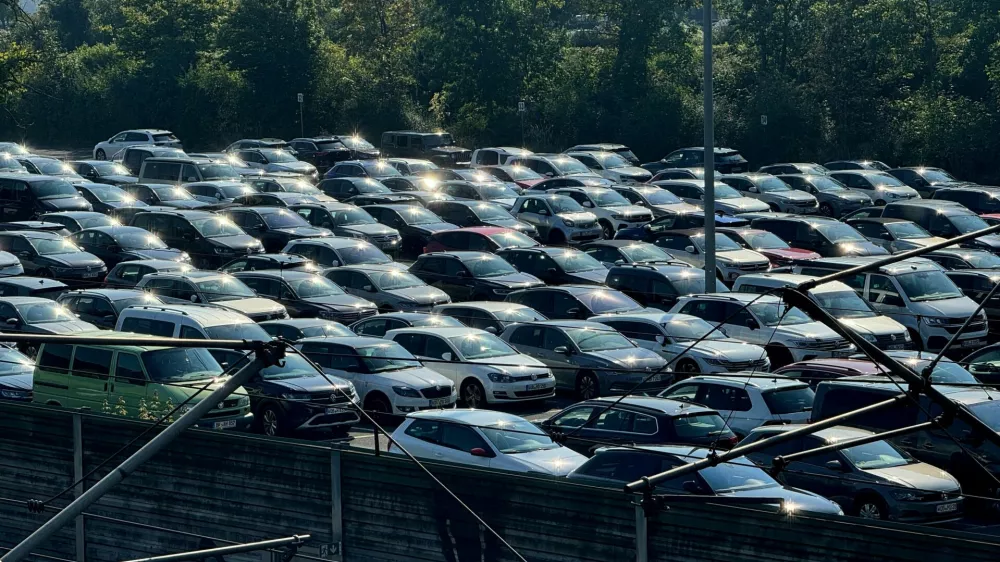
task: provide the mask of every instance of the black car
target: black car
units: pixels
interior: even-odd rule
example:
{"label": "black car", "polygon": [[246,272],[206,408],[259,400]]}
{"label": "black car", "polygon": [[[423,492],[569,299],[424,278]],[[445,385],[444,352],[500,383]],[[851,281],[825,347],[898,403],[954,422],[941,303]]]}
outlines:
{"label": "black car", "polygon": [[63,211],[93,211],[91,204],[78,193],[73,184],[63,178],[19,173],[0,173],[0,212],[5,220],[31,220],[44,213]]}
{"label": "black car", "polygon": [[313,164],[321,174],[325,172],[337,162],[353,158],[353,151],[348,147],[336,136],[313,137],[293,139],[287,142],[296,152],[296,157],[300,160]]}
{"label": "black car", "polygon": [[612,185],[610,181],[602,177],[592,176],[565,176],[561,177],[552,177],[531,185],[528,189],[529,192],[538,191],[547,191],[552,189],[570,187],[609,187]]}
{"label": "black car", "polygon": [[264,253],[238,258],[220,267],[219,271],[230,273],[241,271],[282,270],[293,270],[317,273],[322,269],[309,259],[298,255],[282,253]]}
{"label": "black car", "polygon": [[409,327],[462,327],[466,325],[454,318],[447,316],[422,312],[389,312],[355,322],[348,327],[353,333],[361,336],[384,337],[385,333],[390,330]]}
{"label": "black car", "polygon": [[[344,200],[345,203],[349,203],[357,206],[378,205],[409,204],[407,205],[423,206],[422,200],[412,193],[394,193],[390,194],[362,194]],[[440,197],[436,195],[435,198]]]}
{"label": "black car", "polygon": [[292,318],[318,318],[343,322],[350,322],[376,314],[377,308],[372,302],[350,295],[337,285],[325,277],[308,272],[280,270],[234,272],[234,276],[256,292],[260,296],[283,304]]}
{"label": "black car", "polygon": [[[702,269],[683,266],[651,264],[633,264],[612,267],[608,273],[607,285],[629,296],[644,306],[669,311],[682,295],[705,292],[705,275]],[[724,286],[720,285],[724,291]]]}
{"label": "black car", "polygon": [[795,216],[772,218],[760,218],[752,221],[752,228],[765,230],[774,234],[793,247],[817,252],[823,257],[860,256],[878,256],[890,254],[887,250],[871,242],[850,225],[831,218]]}
{"label": "black car", "polygon": [[57,223],[63,226],[68,233],[73,233],[83,229],[98,227],[115,226],[119,224],[124,224],[109,216],[101,213],[90,211],[68,211],[62,212],[48,213],[40,216],[39,220],[49,223]]}
{"label": "black car", "polygon": [[72,242],[84,250],[93,254],[102,260],[108,267],[112,267],[120,262],[134,260],[160,260],[186,263],[190,262],[190,258],[185,252],[169,247],[155,236],[140,228],[128,226],[107,226],[84,229],[68,237]]}
{"label": "black car", "polygon": [[417,205],[372,205],[363,207],[375,220],[382,224],[397,230],[401,237],[401,255],[409,257],[413,257],[422,253],[432,234],[442,231],[456,229],[457,225],[445,221],[431,211]]}
{"label": "black car", "polygon": [[277,173],[276,174],[247,179],[246,184],[259,193],[294,193],[313,197],[319,199],[323,198],[322,192],[314,185],[300,176],[289,175]]}
{"label": "black car", "polygon": [[336,267],[340,265],[377,264],[389,264],[394,263],[392,258],[367,241],[341,237],[327,237],[295,240],[289,243],[281,252],[289,254],[295,254],[311,260],[319,266],[324,267]]}
{"label": "black car", "polygon": [[351,160],[337,163],[324,174],[324,178],[328,179],[339,178],[357,178],[378,180],[389,177],[394,177],[402,175],[397,169],[384,160]]}
{"label": "black car", "polygon": [[130,184],[120,186],[136,200],[148,205],[168,207],[178,209],[197,209],[210,206],[209,203],[198,200],[187,191],[181,187],[170,184]]}
{"label": "black car", "polygon": [[[667,155],[659,161],[642,164],[641,167],[655,174],[664,169],[677,168],[690,168],[703,166],[705,161],[704,147],[693,147],[676,150]],[[718,173],[725,174],[739,173],[749,171],[749,163],[738,151],[728,148],[715,147],[714,152],[715,169]]]}
{"label": "black car", "polygon": [[58,234],[66,237],[72,233],[61,224],[57,222],[45,221],[39,220],[37,221],[17,221],[0,223],[0,231],[27,231],[48,232]]}
{"label": "black car", "polygon": [[579,249],[599,261],[608,269],[616,265],[630,264],[634,263],[675,265],[684,267],[690,265],[685,262],[678,260],[671,254],[659,247],[651,243],[632,240],[617,239],[613,240],[600,240],[583,244]]}
{"label": "black car", "polygon": [[[1000,271],[993,269],[965,269],[958,271],[946,271],[945,273],[961,290],[963,294],[979,304],[983,304],[987,296],[996,284],[1000,282]],[[1000,298],[995,297],[985,303],[983,309],[987,315],[989,323],[989,337],[992,342],[1000,336]],[[974,371],[973,372],[980,380],[984,380]],[[1000,373],[1000,368],[995,371]]]}
{"label": "black car", "polygon": [[867,218],[877,218],[882,217],[885,209],[885,206],[869,206],[867,207],[863,207],[853,212],[847,214],[840,218],[841,220],[846,222],[852,219]]}
{"label": "black car", "polygon": [[919,192],[923,198],[936,198],[935,193],[942,189],[966,186],[971,184],[957,179],[949,173],[941,168],[925,167],[904,167],[887,170],[888,173]]}
{"label": "black car", "polygon": [[357,177],[339,177],[330,179],[324,179],[317,184],[317,188],[326,195],[342,202],[359,195],[387,195],[394,192],[376,179]]}
{"label": "black car", "polygon": [[93,254],[81,250],[63,236],[54,233],[27,231],[0,232],[0,250],[12,253],[20,260],[26,275],[58,279],[65,279],[98,281],[103,279],[108,270],[103,261]]}
{"label": "black car", "polygon": [[[628,396],[622,399],[611,397],[596,398],[578,403],[568,407],[539,423],[542,430],[554,436],[573,433],[566,441],[564,445],[582,454],[590,456],[604,444],[595,444],[595,441],[612,444],[685,444],[715,447],[719,449],[729,449],[737,444],[738,439],[717,411],[697,405],[663,398]],[[622,423],[626,418],[629,423]]]}
{"label": "black car", "polygon": [[923,254],[919,257],[936,262],[944,268],[950,270],[968,270],[972,269],[987,270],[992,270],[994,276],[1000,275],[1000,256],[984,249],[970,248],[962,248],[948,247]]}
{"label": "black car", "polygon": [[433,192],[439,184],[437,180],[423,176],[413,175],[404,175],[404,176],[384,178],[380,182],[394,192],[400,193],[413,192]]}
{"label": "black car", "polygon": [[430,238],[424,252],[455,251],[475,251],[494,252],[507,248],[527,248],[540,246],[537,241],[522,233],[508,229],[496,227],[472,227],[434,233]]}
{"label": "black car", "polygon": [[427,209],[439,216],[443,220],[461,227],[492,226],[506,228],[518,231],[533,238],[538,238],[538,231],[533,225],[516,219],[511,214],[498,204],[483,201],[461,200],[453,200],[451,201],[434,201],[427,204]]}
{"label": "black car", "polygon": [[381,151],[387,157],[416,158],[429,160],[439,166],[450,167],[457,167],[461,165],[467,165],[471,158],[471,150],[455,145],[452,135],[444,131],[432,132],[406,131],[388,131],[381,134]]}
{"label": "black car", "polygon": [[275,207],[284,208],[300,204],[316,202],[317,198],[310,195],[304,195],[299,193],[279,192],[274,193],[255,193],[242,195],[233,199],[232,205],[248,207]]}
{"label": "black car", "polygon": [[33,395],[33,379],[34,363],[32,359],[12,348],[0,346],[0,399],[14,401],[31,402]]}
{"label": "black car", "polygon": [[604,285],[609,271],[602,263],[586,253],[576,249],[559,247],[536,247],[534,248],[510,248],[498,250],[496,254],[506,260],[520,272],[530,274],[551,285],[572,284],[583,284]]}
{"label": "black car", "polygon": [[288,353],[279,364],[264,368],[242,385],[250,393],[255,430],[270,436],[287,435],[298,430],[329,429],[342,433],[360,421],[353,403],[358,400],[354,386],[348,381],[321,373],[299,353]]}
{"label": "black car", "polygon": [[[665,231],[671,230],[704,228],[705,216],[703,211],[699,211],[676,213],[667,213],[641,226],[619,229],[615,236],[614,240],[654,242],[663,235]],[[749,226],[750,222],[743,216],[716,215],[715,224],[721,227],[734,227]]]}
{"label": "black car", "polygon": [[444,291],[455,301],[470,300],[502,300],[513,291],[545,285],[539,279],[531,275],[517,272],[508,262],[493,254],[484,252],[440,252],[420,255],[409,269],[411,273],[428,284]]}
{"label": "black car", "polygon": [[57,301],[83,320],[104,329],[113,330],[117,322],[119,314],[126,308],[133,305],[149,305],[162,304],[161,300],[157,297],[142,291],[129,289],[88,289],[82,290],[68,291],[59,296]]}
{"label": "black car", "polygon": [[258,325],[274,338],[281,337],[288,341],[293,342],[309,337],[342,337],[355,335],[352,331],[341,323],[335,321],[316,318],[293,318],[281,320],[272,320],[261,322]]}
{"label": "black car", "polygon": [[279,252],[291,241],[300,239],[329,237],[334,234],[328,229],[314,227],[293,210],[280,207],[266,207],[243,207],[228,209],[223,215],[233,222],[247,234],[256,238],[262,243],[266,252]]}
{"label": "black car", "polygon": [[188,253],[194,265],[202,269],[215,269],[236,258],[264,252],[261,243],[224,217],[206,211],[177,210],[140,213],[133,218],[131,225],[144,229],[155,235],[170,247],[179,249]]}
{"label": "black car", "polygon": [[0,278],[0,296],[4,297],[15,296],[28,296],[46,298],[52,300],[56,300],[61,294],[69,289],[68,285],[60,281],[48,278],[21,276],[13,277]]}
{"label": "black car", "polygon": [[875,160],[840,160],[836,161],[828,162],[823,166],[829,171],[860,170],[868,170],[881,171],[885,172],[890,170],[889,166],[883,162]]}
{"label": "black car", "polygon": [[134,261],[121,262],[112,267],[105,278],[104,285],[110,288],[133,288],[146,274],[157,273],[166,273],[178,271],[190,271],[194,268],[188,264],[176,261],[154,260],[132,260]]}
{"label": "black car", "polygon": [[643,310],[642,306],[631,298],[616,290],[593,285],[564,285],[554,287],[538,286],[510,293],[504,301],[525,305],[535,310],[550,319],[587,319],[595,315],[622,312],[634,312]]}
{"label": "black car", "polygon": [[129,172],[129,170],[122,165],[114,162],[97,160],[81,160],[67,162],[75,171],[78,174],[92,182],[113,185],[128,184],[137,182],[137,178]]}
{"label": "black car", "polygon": [[1000,189],[993,187],[967,185],[959,187],[941,187],[931,196],[935,200],[953,201],[961,204],[970,210],[978,214],[989,214],[1000,213]]}
{"label": "black car", "polygon": [[181,148],[147,145],[133,145],[125,148],[118,153],[111,154],[109,160],[120,160],[122,164],[131,175],[138,176],[141,170],[143,162],[148,158],[153,157],[182,158],[188,156]]}
{"label": "black car", "polygon": [[291,208],[313,226],[328,229],[336,236],[358,238],[365,239],[387,252],[395,252],[399,250],[401,238],[399,232],[394,229],[379,223],[366,211],[350,204],[335,202],[320,202],[293,206]]}

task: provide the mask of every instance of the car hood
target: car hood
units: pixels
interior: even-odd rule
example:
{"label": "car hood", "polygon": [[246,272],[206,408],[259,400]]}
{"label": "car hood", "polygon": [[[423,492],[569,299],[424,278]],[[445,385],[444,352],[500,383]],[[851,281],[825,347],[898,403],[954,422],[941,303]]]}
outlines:
{"label": "car hood", "polygon": [[590,351],[581,353],[584,357],[595,358],[599,361],[611,363],[615,365],[619,368],[641,370],[639,369],[654,370],[664,365],[664,360],[656,353],[646,349],[645,348],[626,348],[596,351]]}
{"label": "car hood", "polygon": [[848,189],[848,193],[840,192],[835,192],[832,194],[843,200],[864,203],[870,205],[872,201],[870,196],[863,192],[852,189]]}
{"label": "car hood", "polygon": [[590,212],[574,212],[570,213],[557,213],[557,216],[564,220],[571,220],[577,222],[596,222],[597,219],[596,215]]}
{"label": "car hood", "polygon": [[615,168],[611,170],[620,176],[625,177],[638,179],[642,178],[647,179],[651,178],[652,174],[645,169],[637,166],[625,166],[627,167]]}
{"label": "car hood", "polygon": [[526,223],[513,219],[492,219],[488,220],[484,220],[483,223],[491,226],[495,226],[503,228],[508,228],[514,230],[530,230],[534,227]]}
{"label": "car hood", "polygon": [[299,161],[297,162],[276,163],[267,165],[268,171],[291,171],[304,174],[310,174],[316,171],[316,168],[312,165],[306,162]]}
{"label": "car hood", "polygon": [[160,202],[159,205],[167,206],[180,209],[195,209],[205,207],[211,204],[202,201],[191,199],[193,200],[177,200]]}
{"label": "car hood", "polygon": [[89,331],[98,329],[95,325],[81,320],[74,320],[72,321],[54,322],[38,324],[32,324],[28,325],[30,331],[36,333],[63,334],[69,334]]}
{"label": "car hood", "polygon": [[415,225],[411,228],[413,228],[425,231],[430,233],[434,233],[444,231],[457,229],[459,226],[449,223],[444,222],[440,223],[435,223]]}
{"label": "car hood", "polygon": [[660,211],[664,213],[675,214],[683,214],[697,212],[703,210],[699,207],[686,202],[679,203],[654,205],[650,208],[653,212]]}
{"label": "car hood", "polygon": [[745,197],[716,199],[715,203],[717,209],[728,209],[732,214],[736,214],[750,212],[762,212],[769,211],[770,207],[768,204],[753,198]]}
{"label": "car hood", "polygon": [[644,215],[648,217],[651,212],[649,209],[643,206],[633,205],[624,206],[609,208],[613,213],[623,215],[626,220],[635,220],[633,217]]}
{"label": "car hood", "polygon": [[764,488],[745,490],[724,494],[719,494],[720,497],[740,497],[775,498],[785,500],[786,506],[793,503],[795,511],[819,514],[842,515],[842,511],[838,504],[819,495],[789,487],[773,486]]}
{"label": "car hood", "polygon": [[435,371],[426,367],[413,367],[395,371],[390,371],[367,376],[385,376],[390,377],[399,384],[413,387],[417,389],[423,388],[429,386],[454,386],[451,381]]}
{"label": "car hood", "polygon": [[810,202],[815,200],[815,197],[810,194],[798,190],[794,190],[774,192],[765,195],[767,195],[789,201],[802,202]]}
{"label": "car hood", "polygon": [[603,284],[607,281],[608,271],[606,268],[589,270],[565,274],[570,277],[574,283],[595,284]]}
{"label": "car hood", "polygon": [[450,301],[448,295],[439,289],[428,286],[417,286],[407,288],[388,290],[387,292],[397,297],[415,302],[418,304],[438,304]]}
{"label": "car hood", "polygon": [[[759,360],[765,355],[762,347],[752,344],[750,344],[736,340],[704,340],[695,344],[693,351],[700,351],[732,362],[752,361]],[[683,348],[687,348],[690,344],[682,341],[679,345]]]}
{"label": "car hood", "polygon": [[102,176],[101,179],[111,183],[120,184],[129,184],[138,182],[138,178],[133,176],[121,175],[110,175],[106,176]]}
{"label": "car hood", "polygon": [[81,196],[72,196],[70,197],[61,197],[49,199],[43,199],[39,200],[39,206],[47,210],[58,211],[92,210],[92,205]]}
{"label": "car hood", "polygon": [[723,262],[740,263],[744,264],[751,263],[759,263],[768,261],[766,257],[760,253],[753,250],[742,249],[738,250],[721,251],[717,252],[717,259]]}
{"label": "car hood", "polygon": [[843,340],[840,336],[830,328],[819,322],[813,321],[805,323],[787,326],[770,327],[775,330],[776,334],[787,338],[817,340]]}
{"label": "car hood", "polygon": [[845,242],[837,243],[832,245],[833,250],[833,255],[842,256],[876,256],[887,255],[890,253],[884,248],[868,241],[860,242]]}
{"label": "car hood", "polygon": [[273,229],[279,232],[287,234],[292,236],[301,238],[312,237],[325,237],[333,235],[328,229],[313,227],[300,226],[296,227]]}
{"label": "car hood", "polygon": [[123,253],[135,256],[139,259],[164,260],[169,261],[183,261],[182,257],[184,253],[180,250],[174,249],[144,249],[140,250],[136,249],[125,249]]}
{"label": "car hood", "polygon": [[375,224],[366,224],[352,225],[337,227],[338,230],[357,233],[369,236],[380,236],[385,235],[398,234],[396,229],[377,223]]}
{"label": "car hood", "polygon": [[872,475],[889,481],[894,484],[922,490],[938,492],[958,492],[959,484],[955,478],[948,473],[928,464],[918,462],[906,465],[888,468],[862,470]]}
{"label": "car hood", "polygon": [[219,306],[233,310],[247,315],[276,312],[282,309],[281,305],[269,299],[254,297],[256,298],[234,299],[235,300],[220,301],[213,303]]}
{"label": "car hood", "polygon": [[775,258],[781,260],[808,260],[817,259],[821,257],[818,253],[808,250],[797,248],[787,248],[783,249],[769,249],[755,250],[769,258]]}
{"label": "car hood", "polygon": [[342,295],[333,295],[322,297],[303,299],[307,303],[318,305],[322,305],[337,308],[353,308],[361,309],[365,308],[372,309],[376,307],[372,302],[365,299],[348,294]]}
{"label": "car hood", "polygon": [[497,369],[503,372],[515,375],[524,375],[534,373],[548,372],[548,367],[543,363],[537,359],[528,355],[518,353],[518,354],[487,358],[475,359],[466,359],[466,362],[490,365],[495,365]]}
{"label": "car hood", "polygon": [[541,285],[543,283],[536,277],[529,274],[517,272],[515,273],[493,277],[481,278],[481,281],[488,283],[493,283],[513,289],[519,289],[531,286]]}
{"label": "car hood", "polygon": [[968,297],[964,296],[953,298],[931,301],[923,301],[911,302],[908,312],[915,314],[922,315],[945,316],[958,318],[967,317],[973,314],[977,308],[977,304]]}
{"label": "car hood", "polygon": [[507,459],[522,465],[530,472],[538,472],[555,476],[564,476],[584,463],[587,458],[567,447],[560,446],[556,448],[523,453],[505,455]]}
{"label": "car hood", "polygon": [[[347,381],[330,375],[321,375],[318,373],[314,373],[287,379],[277,378],[270,378],[264,379],[266,383],[296,392],[317,392],[328,391],[332,394],[338,389],[344,389],[348,388]],[[331,382],[336,386],[331,387]]]}
{"label": "car hood", "polygon": [[865,318],[846,318],[838,320],[841,324],[861,334],[881,335],[898,334],[898,343],[902,344],[905,341],[902,335],[905,331],[904,327],[896,321],[888,317],[881,315]]}
{"label": "car hood", "polygon": [[242,234],[244,235],[239,235],[219,237],[208,239],[212,242],[236,250],[243,250],[259,246],[258,245],[258,241],[254,238],[248,235]]}
{"label": "car hood", "polygon": [[514,203],[516,202],[516,198],[502,198],[500,199],[493,199],[488,202],[496,204],[509,211],[513,208]]}
{"label": "car hood", "polygon": [[15,374],[0,376],[0,387],[17,390],[32,390],[33,386],[33,373],[30,371],[22,374]]}
{"label": "car hood", "polygon": [[907,245],[912,248],[920,247],[924,247],[945,241],[946,239],[941,237],[933,236],[932,237],[922,238],[913,238],[898,240],[897,243],[903,245]]}
{"label": "car hood", "polygon": [[105,263],[94,255],[87,252],[76,252],[74,253],[48,255],[38,256],[37,262],[50,262],[54,264],[69,267],[104,267]]}

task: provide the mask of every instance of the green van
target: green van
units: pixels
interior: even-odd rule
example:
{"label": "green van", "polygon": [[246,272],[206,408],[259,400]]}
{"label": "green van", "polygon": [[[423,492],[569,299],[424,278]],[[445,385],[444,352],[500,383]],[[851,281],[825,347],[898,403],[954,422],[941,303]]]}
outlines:
{"label": "green van", "polygon": [[[33,378],[33,402],[70,408],[86,407],[94,411],[136,419],[155,419],[168,412],[224,371],[207,350],[200,348],[179,348],[133,345],[116,345],[43,343],[38,351]],[[253,418],[247,392],[241,387],[208,413],[196,425],[201,428],[242,430],[248,428]],[[133,337],[140,341],[148,335],[101,331],[76,335],[87,337]],[[205,395],[223,382],[220,378],[198,396]]]}

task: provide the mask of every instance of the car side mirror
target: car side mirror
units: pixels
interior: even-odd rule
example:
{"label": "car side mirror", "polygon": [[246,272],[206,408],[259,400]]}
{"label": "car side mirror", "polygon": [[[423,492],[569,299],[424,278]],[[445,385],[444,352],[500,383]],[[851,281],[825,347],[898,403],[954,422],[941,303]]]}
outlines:
{"label": "car side mirror", "polygon": [[702,489],[696,481],[685,481],[682,485],[682,489],[686,492],[692,494],[702,494]]}
{"label": "car side mirror", "polygon": [[17,253],[17,256],[21,258],[28,258],[32,257],[32,253],[29,251],[22,251]]}
{"label": "car side mirror", "polygon": [[544,272],[548,275],[555,275],[558,273],[557,272],[556,268],[547,268]]}
{"label": "car side mirror", "polygon": [[200,299],[199,299],[198,295],[194,294],[192,294],[189,300],[193,303],[198,303]]}
{"label": "car side mirror", "polygon": [[370,285],[364,285],[363,288],[365,291],[374,293],[376,290],[373,286],[369,284]]}
{"label": "car side mirror", "polygon": [[497,334],[498,332],[497,328],[494,326],[487,326],[485,329],[486,332],[493,334]]}
{"label": "car side mirror", "polygon": [[575,308],[570,308],[565,311],[568,316],[574,317],[578,316],[580,312],[579,308],[573,307]]}
{"label": "car side mirror", "polygon": [[837,459],[833,459],[825,463],[825,467],[830,470],[840,472],[847,472],[847,468],[841,460]]}
{"label": "car side mirror", "polygon": [[645,202],[642,201],[638,201],[634,203],[634,205],[642,207],[644,207],[646,206]]}
{"label": "car side mirror", "polygon": [[111,320],[116,318],[116,315],[113,313],[108,312],[110,313],[105,313],[103,316],[104,319],[108,319]]}
{"label": "car side mirror", "polygon": [[488,458],[492,458],[494,455],[482,448],[477,447],[470,450],[469,452],[472,456],[479,457]]}
{"label": "car side mirror", "polygon": [[664,346],[668,343],[664,335],[656,335],[655,338],[656,342]]}
{"label": "car side mirror", "polygon": [[565,346],[558,346],[553,349],[553,352],[562,354],[569,355],[571,354],[570,349],[569,347]]}
{"label": "car side mirror", "polygon": [[185,181],[188,182],[193,182],[197,181],[197,178],[195,177],[187,177]]}
{"label": "car side mirror", "polygon": [[591,208],[593,207],[593,203],[592,202],[588,200],[589,201],[584,201],[582,204],[582,206],[587,208]]}
{"label": "car side mirror", "polygon": [[759,325],[758,321],[752,318],[750,318],[746,320],[745,324],[748,329],[752,330],[756,330],[760,329],[760,325]]}
{"label": "car side mirror", "polygon": [[685,247],[685,250],[687,253],[696,254],[698,253],[696,248],[692,245],[690,245]]}
{"label": "car side mirror", "polygon": [[754,186],[750,186],[748,189],[748,192],[753,193],[758,193],[758,188]]}
{"label": "car side mirror", "polygon": [[13,326],[15,326],[19,324],[20,323],[19,319],[15,317],[11,317],[6,320],[6,324]]}
{"label": "car side mirror", "polygon": [[455,358],[451,352],[445,352],[441,355],[441,359],[445,361],[451,361]]}

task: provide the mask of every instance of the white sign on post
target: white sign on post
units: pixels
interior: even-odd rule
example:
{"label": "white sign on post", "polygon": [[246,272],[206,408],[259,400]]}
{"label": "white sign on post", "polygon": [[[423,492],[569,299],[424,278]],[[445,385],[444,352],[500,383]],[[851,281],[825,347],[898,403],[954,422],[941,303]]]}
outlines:
{"label": "white sign on post", "polygon": [[297,102],[299,103],[303,103],[304,101],[304,94],[302,93],[298,93],[297,96]]}
{"label": "white sign on post", "polygon": [[523,114],[526,110],[526,106],[524,101],[523,100],[518,102],[518,112]]}
{"label": "white sign on post", "polygon": [[765,113],[760,116],[760,122],[762,126],[767,126],[768,124],[768,117]]}

